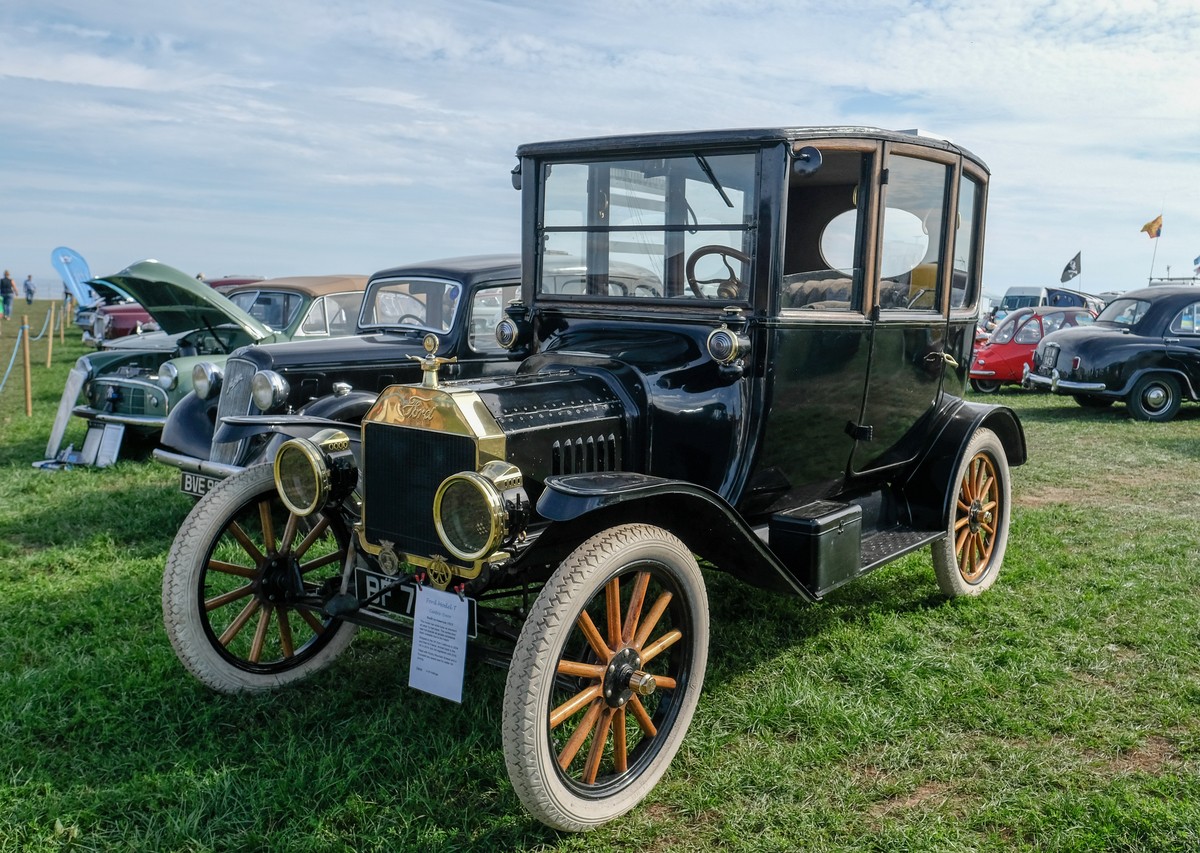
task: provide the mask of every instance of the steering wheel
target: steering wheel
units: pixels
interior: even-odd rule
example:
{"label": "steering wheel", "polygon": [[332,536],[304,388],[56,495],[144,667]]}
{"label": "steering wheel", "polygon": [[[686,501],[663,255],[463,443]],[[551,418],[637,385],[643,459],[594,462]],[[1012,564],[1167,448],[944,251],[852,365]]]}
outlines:
{"label": "steering wheel", "polygon": [[[699,285],[718,284],[716,298],[733,299],[738,297],[743,284],[731,267],[730,258],[747,264],[751,260],[747,254],[728,246],[715,244],[699,247],[687,259],[685,270],[688,285],[697,297],[706,298]],[[698,260],[711,254],[720,254],[729,274],[726,278],[699,280],[695,279],[695,266]]]}
{"label": "steering wheel", "polygon": [[424,321],[415,315],[411,314],[405,314],[400,316],[396,322],[398,324],[403,324],[407,321],[411,320],[414,325],[424,325]]}

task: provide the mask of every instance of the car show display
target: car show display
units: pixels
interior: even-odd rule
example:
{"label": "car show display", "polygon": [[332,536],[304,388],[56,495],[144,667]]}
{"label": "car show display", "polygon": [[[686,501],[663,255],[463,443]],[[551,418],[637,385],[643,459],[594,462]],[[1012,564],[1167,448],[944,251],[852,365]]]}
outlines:
{"label": "car show display", "polygon": [[357,424],[385,387],[402,382],[420,381],[421,369],[414,357],[424,357],[424,336],[438,335],[437,356],[453,360],[444,373],[461,379],[516,371],[516,364],[494,338],[505,304],[520,295],[520,263],[517,255],[483,255],[424,262],[376,272],[368,281],[353,335],[320,341],[305,340],[252,346],[236,350],[221,367],[203,360],[192,368],[199,374],[218,377],[185,396],[167,417],[155,459],[182,470],[181,489],[200,497],[218,481],[257,461],[269,461],[278,442],[269,443],[269,435],[252,435],[227,441],[213,441],[214,427],[221,418],[242,415],[303,415]]}
{"label": "car show display", "polygon": [[[1022,424],[1007,407],[964,401],[979,307],[988,170],[980,159],[955,144],[918,133],[842,127],[712,131],[594,138],[523,145],[512,178],[522,195],[521,288],[495,325],[495,339],[515,364],[515,373],[465,377],[449,313],[429,321],[437,300],[397,298],[393,311],[422,328],[421,382],[364,389],[374,397],[360,423],[307,414],[230,415],[214,437],[218,442],[283,432],[272,462],[234,472],[201,498],[181,527],[168,556],[161,599],[172,648],[190,673],[216,691],[264,691],[290,684],[330,665],[361,627],[424,638],[442,608],[445,643],[430,656],[436,677],[410,670],[410,684],[452,698],[472,692],[458,644],[469,640],[509,669],[500,710],[505,761],[513,788],[531,815],[560,830],[588,830],[634,809],[668,770],[695,713],[706,670],[709,618],[704,566],[744,581],[747,596],[794,596],[810,602],[903,555],[928,547],[935,582],[947,596],[978,595],[996,582],[1007,546],[1011,505],[1010,468],[1027,457]],[[290,393],[267,376],[260,382],[263,404]]]}
{"label": "car show display", "polygon": [[1091,324],[1095,318],[1095,312],[1086,308],[1027,307],[1018,309],[1009,314],[982,343],[977,343],[971,364],[970,377],[971,388],[978,393],[995,393],[1003,384],[1018,384],[1022,382],[1024,369],[1031,364],[1036,346],[1044,336],[1061,328]]}
{"label": "car show display", "polygon": [[1125,293],[1109,302],[1091,325],[1054,332],[1038,344],[1031,366],[1023,373],[1026,386],[1071,396],[1085,408],[1103,408],[1121,400],[1133,418],[1148,421],[1169,421],[1175,417],[1184,401],[1200,401],[1200,294],[1194,286],[1154,286]]}

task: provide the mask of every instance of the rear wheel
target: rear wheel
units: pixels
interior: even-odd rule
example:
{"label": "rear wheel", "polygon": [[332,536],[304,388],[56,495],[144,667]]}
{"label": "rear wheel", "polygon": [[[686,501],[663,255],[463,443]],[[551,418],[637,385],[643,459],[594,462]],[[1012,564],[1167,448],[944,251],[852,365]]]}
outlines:
{"label": "rear wheel", "polygon": [[175,652],[186,668],[203,683],[221,692],[264,691],[302,679],[329,664],[350,643],[357,627],[293,605],[304,595],[314,593],[320,584],[318,577],[338,572],[345,560],[350,532],[337,513],[300,518],[287,512],[276,492],[271,465],[258,465],[224,480],[195,505],[171,546],[164,574],[162,600],[165,627]]}
{"label": "rear wheel", "polygon": [[1001,382],[997,380],[971,379],[970,384],[973,390],[982,394],[992,394],[997,393],[1001,386]]}
{"label": "rear wheel", "polygon": [[1134,386],[1126,400],[1129,411],[1135,419],[1148,421],[1163,422],[1171,420],[1177,413],[1181,404],[1181,399],[1179,383],[1172,375],[1145,375]]}
{"label": "rear wheel", "polygon": [[946,537],[932,545],[933,562],[939,586],[947,596],[978,595],[990,587],[997,578],[1005,552],[1009,527],[1011,496],[1010,471],[1002,443],[990,429],[982,428],[976,431],[960,461],[955,479],[956,495],[948,522]]}
{"label": "rear wheel", "polygon": [[708,606],[703,580],[693,555],[675,536],[647,525],[624,525],[599,533],[578,547],[554,573],[540,593],[522,629],[507,678],[503,715],[503,742],[508,773],[517,794],[534,817],[555,828],[574,831],[592,829],[636,807],[660,779],[681,744],[697,704],[706,666],[708,639]]}

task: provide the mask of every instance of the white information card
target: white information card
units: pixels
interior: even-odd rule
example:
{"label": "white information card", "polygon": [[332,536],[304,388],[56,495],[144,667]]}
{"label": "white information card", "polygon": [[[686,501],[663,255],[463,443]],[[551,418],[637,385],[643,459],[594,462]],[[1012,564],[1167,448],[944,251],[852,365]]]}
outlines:
{"label": "white information card", "polygon": [[417,591],[413,615],[414,621],[409,686],[461,704],[466,651],[469,603],[455,594],[421,586]]}

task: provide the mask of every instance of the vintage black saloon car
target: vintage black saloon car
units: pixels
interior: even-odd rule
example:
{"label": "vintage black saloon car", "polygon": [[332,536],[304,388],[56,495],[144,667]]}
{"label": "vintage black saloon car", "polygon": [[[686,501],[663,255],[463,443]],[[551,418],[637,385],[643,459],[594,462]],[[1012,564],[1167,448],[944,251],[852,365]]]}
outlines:
{"label": "vintage black saloon car", "polygon": [[1159,286],[1128,292],[1109,303],[1091,325],[1057,331],[1045,337],[1039,344],[1023,381],[1027,386],[1073,396],[1080,405],[1091,408],[1106,407],[1123,400],[1132,418],[1149,421],[1168,421],[1176,416],[1183,400],[1200,401],[1200,288],[1189,286]]}
{"label": "vintage black saloon car", "polygon": [[[948,596],[977,594],[994,584],[1005,553],[1010,517],[1010,466],[1025,461],[1024,431],[1010,409],[963,401],[978,309],[988,171],[976,156],[942,139],[867,128],[808,128],[681,133],[562,141],[522,146],[512,180],[523,191],[522,295],[498,325],[497,338],[521,363],[515,376],[451,381],[442,357],[426,356],[422,383],[384,389],[358,429],[326,421],[270,425],[291,432],[273,461],[227,478],[197,504],[172,545],[163,583],[164,620],[177,656],[196,677],[219,691],[265,690],[293,682],[330,664],[361,625],[403,634],[411,601],[471,602],[469,628],[491,651],[508,650],[502,742],[511,783],[530,813],[553,827],[583,831],[633,809],[666,771],[691,721],[705,675],[710,611],[698,557],[755,588],[812,601],[898,556],[929,546],[937,582]],[[565,263],[583,272],[570,280],[559,273]]]}
{"label": "vintage black saloon car", "polygon": [[386,386],[421,380],[420,365],[409,357],[425,356],[424,337],[430,334],[437,336],[436,355],[455,360],[443,373],[466,378],[513,372],[517,366],[494,336],[505,305],[520,293],[520,257],[514,254],[469,256],[404,265],[372,274],[367,283],[354,336],[244,347],[236,351],[221,365],[202,362],[193,369],[204,378],[173,410],[166,421],[155,459],[182,469],[182,490],[200,496],[215,483],[257,460],[269,459],[272,446],[260,435],[213,442],[214,425],[228,415],[300,414],[357,424]]}

